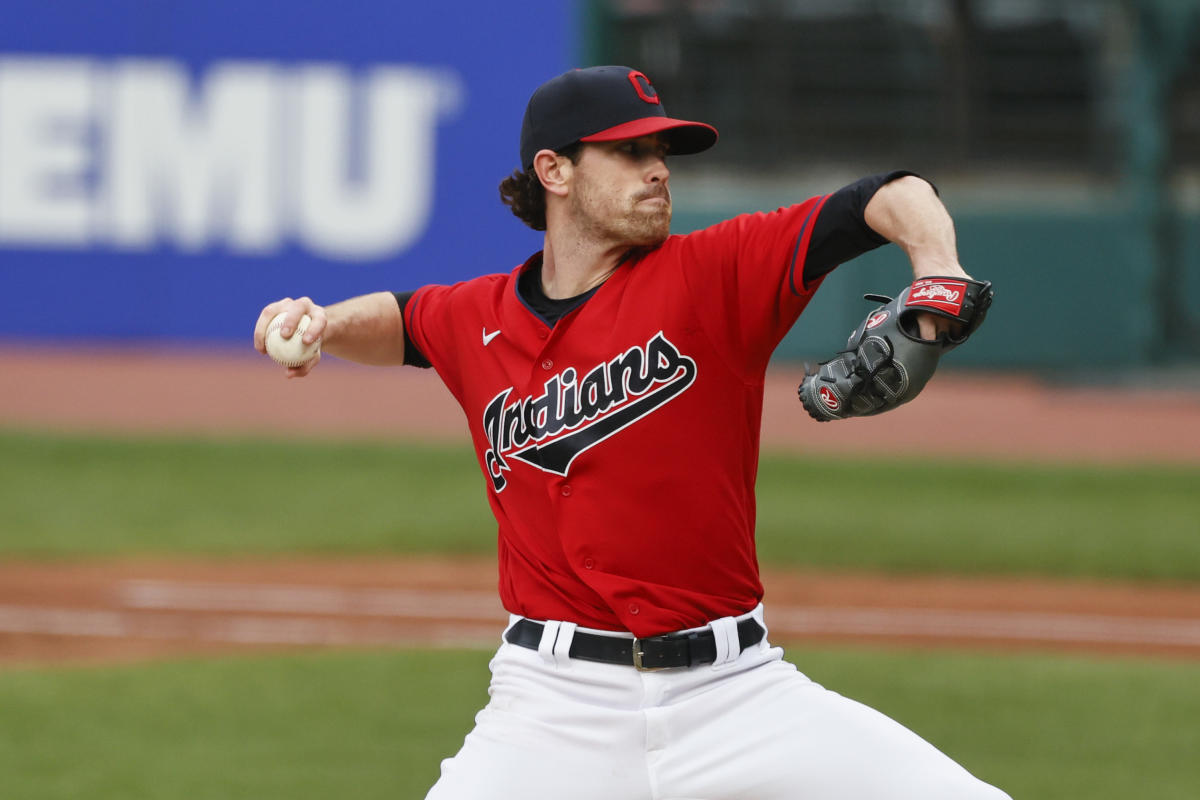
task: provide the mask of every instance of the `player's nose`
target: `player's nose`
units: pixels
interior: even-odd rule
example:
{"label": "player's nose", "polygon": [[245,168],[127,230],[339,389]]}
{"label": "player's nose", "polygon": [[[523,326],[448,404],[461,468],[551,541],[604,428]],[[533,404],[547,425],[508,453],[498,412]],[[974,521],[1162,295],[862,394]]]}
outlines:
{"label": "player's nose", "polygon": [[670,172],[664,157],[658,156],[654,160],[650,168],[647,173],[647,180],[650,182],[666,182],[669,178]]}

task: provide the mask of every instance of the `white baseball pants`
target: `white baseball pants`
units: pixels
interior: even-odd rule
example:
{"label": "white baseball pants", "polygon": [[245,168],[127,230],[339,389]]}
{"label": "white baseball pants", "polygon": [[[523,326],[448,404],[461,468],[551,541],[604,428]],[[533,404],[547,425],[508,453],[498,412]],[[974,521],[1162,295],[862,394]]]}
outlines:
{"label": "white baseball pants", "polygon": [[[442,762],[442,774],[426,800],[529,800],[535,798],[577,800],[1006,800],[1009,795],[979,780],[921,738],[879,712],[827,690],[805,677],[765,640],[739,653],[718,653],[719,664],[641,673],[632,667],[572,660],[565,656],[575,629],[573,624],[549,622],[538,651],[504,643],[491,663],[490,699],[458,754]],[[734,617],[712,623],[718,634],[728,631]],[[762,606],[753,613],[762,622]]]}

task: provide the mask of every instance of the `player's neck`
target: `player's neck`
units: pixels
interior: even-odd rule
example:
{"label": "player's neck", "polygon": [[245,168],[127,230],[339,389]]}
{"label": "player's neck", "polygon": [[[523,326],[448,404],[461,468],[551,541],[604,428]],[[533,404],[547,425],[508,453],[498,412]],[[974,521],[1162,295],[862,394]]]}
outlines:
{"label": "player's neck", "polygon": [[556,236],[548,232],[545,238],[541,276],[542,289],[549,299],[563,299],[578,296],[603,283],[625,260],[631,248],[627,245],[603,244],[575,236]]}

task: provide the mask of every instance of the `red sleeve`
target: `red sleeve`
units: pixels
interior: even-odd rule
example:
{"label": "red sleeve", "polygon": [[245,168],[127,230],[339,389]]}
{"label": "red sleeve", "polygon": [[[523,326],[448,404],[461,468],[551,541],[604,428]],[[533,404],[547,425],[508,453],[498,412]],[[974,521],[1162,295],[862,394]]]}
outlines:
{"label": "red sleeve", "polygon": [[759,380],[776,346],[796,320],[822,281],[803,282],[804,264],[815,221],[828,195],[770,212],[742,215],[683,237],[682,267],[687,288],[702,324],[731,369],[750,380]]}
{"label": "red sleeve", "polygon": [[461,398],[460,393],[462,388],[459,361],[455,356],[458,346],[458,340],[446,326],[447,320],[453,319],[453,308],[465,293],[465,284],[449,285],[427,285],[415,291],[409,299],[403,311],[406,332],[416,346],[438,373],[447,387],[456,398]]}

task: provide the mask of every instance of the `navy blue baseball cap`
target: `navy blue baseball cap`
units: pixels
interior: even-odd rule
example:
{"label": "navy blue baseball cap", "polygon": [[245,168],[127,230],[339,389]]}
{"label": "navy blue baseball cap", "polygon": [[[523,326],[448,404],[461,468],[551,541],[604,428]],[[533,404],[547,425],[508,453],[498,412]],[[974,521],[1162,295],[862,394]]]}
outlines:
{"label": "navy blue baseball cap", "polygon": [[657,92],[643,72],[624,66],[599,66],[569,71],[548,81],[535,90],[526,107],[520,139],[520,156],[523,169],[529,170],[537,153],[543,149],[558,150],[579,141],[590,142],[614,141],[663,132],[668,134],[671,154],[692,154],[708,149],[717,141],[718,131],[708,124],[669,118]]}

